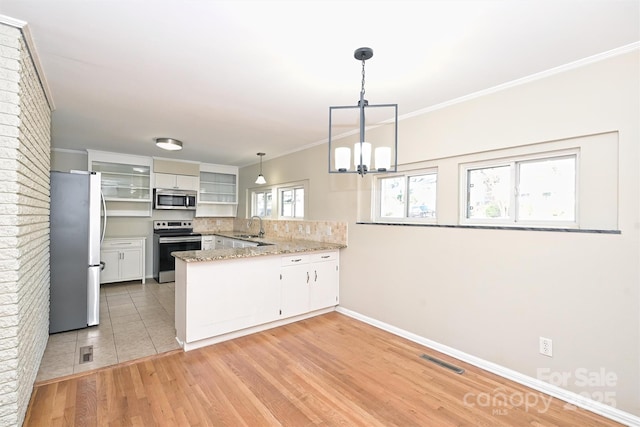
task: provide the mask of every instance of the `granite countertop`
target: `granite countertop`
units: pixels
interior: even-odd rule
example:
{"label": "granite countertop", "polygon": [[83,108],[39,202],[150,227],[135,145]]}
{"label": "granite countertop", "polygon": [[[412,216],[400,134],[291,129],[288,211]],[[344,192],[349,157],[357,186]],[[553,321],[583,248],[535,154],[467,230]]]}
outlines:
{"label": "granite countertop", "polygon": [[269,237],[265,238],[240,238],[236,236],[243,232],[217,232],[215,233],[201,233],[209,235],[212,234],[235,239],[261,243],[267,245],[253,247],[204,250],[172,252],[171,255],[185,262],[201,262],[243,258],[249,258],[259,256],[279,255],[297,253],[339,249],[347,247],[343,244],[329,243],[305,240],[287,240]]}

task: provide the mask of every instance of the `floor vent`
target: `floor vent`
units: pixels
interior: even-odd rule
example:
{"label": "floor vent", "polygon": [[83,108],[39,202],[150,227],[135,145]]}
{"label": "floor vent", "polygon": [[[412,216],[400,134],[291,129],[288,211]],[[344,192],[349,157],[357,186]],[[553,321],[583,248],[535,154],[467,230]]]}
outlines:
{"label": "floor vent", "polygon": [[458,374],[462,374],[466,371],[465,370],[461,368],[441,360],[425,354],[424,354],[420,357],[426,360],[430,361],[440,366],[450,370]]}
{"label": "floor vent", "polygon": [[86,346],[80,347],[80,355],[79,364],[87,363],[93,361],[93,345],[88,345],[90,346]]}

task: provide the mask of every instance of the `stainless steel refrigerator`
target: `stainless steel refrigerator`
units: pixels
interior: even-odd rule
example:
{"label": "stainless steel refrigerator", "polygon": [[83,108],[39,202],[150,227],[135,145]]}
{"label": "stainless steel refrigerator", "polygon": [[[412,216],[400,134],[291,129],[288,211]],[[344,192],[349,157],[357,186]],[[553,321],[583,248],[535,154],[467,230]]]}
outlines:
{"label": "stainless steel refrigerator", "polygon": [[101,225],[101,207],[103,200],[101,196],[100,172],[60,172],[52,171],[50,186],[50,333],[62,332],[97,325],[99,321],[100,279],[101,265],[100,261]]}

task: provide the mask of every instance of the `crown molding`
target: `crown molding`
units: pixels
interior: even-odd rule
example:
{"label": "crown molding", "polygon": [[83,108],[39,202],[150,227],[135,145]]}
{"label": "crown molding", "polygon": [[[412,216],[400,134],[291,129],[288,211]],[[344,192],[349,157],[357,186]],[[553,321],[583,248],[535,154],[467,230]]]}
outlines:
{"label": "crown molding", "polygon": [[[635,51],[640,49],[640,41],[639,41],[588,57],[560,66],[518,79],[499,85],[485,89],[428,107],[398,116],[398,122],[406,119],[442,109],[477,98],[504,90],[538,80],[604,60]],[[273,155],[271,159],[281,157],[311,148],[319,145],[328,143],[328,137],[321,140],[306,144],[297,148]],[[248,166],[255,163],[251,163],[242,167]]]}
{"label": "crown molding", "polygon": [[55,110],[55,106],[52,94],[45,76],[30,30],[27,22],[13,18],[4,15],[0,15],[0,24],[4,24],[16,28],[21,31],[23,38],[28,49],[39,80],[49,107],[51,111]]}
{"label": "crown molding", "polygon": [[63,153],[72,154],[88,155],[87,150],[68,149],[64,148],[56,148],[52,147],[50,151],[55,152],[59,152]]}
{"label": "crown molding", "polygon": [[506,83],[482,90],[438,104],[398,116],[398,121],[413,117],[418,116],[487,95],[542,79],[571,70],[582,67],[614,57],[618,56],[640,49],[640,42],[635,42],[630,44],[575,61],[518,79]]}

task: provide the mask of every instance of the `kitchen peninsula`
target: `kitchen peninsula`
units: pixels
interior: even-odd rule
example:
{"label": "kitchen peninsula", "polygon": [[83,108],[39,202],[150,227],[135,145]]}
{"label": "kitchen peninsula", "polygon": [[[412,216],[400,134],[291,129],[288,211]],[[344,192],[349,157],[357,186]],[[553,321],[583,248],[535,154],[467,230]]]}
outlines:
{"label": "kitchen peninsula", "polygon": [[[186,351],[307,318],[334,310],[339,301],[339,250],[347,245],[303,240],[266,239],[244,236],[243,240],[260,246],[175,252],[175,322],[177,339],[182,348]],[[217,236],[238,240],[237,233],[216,233]]]}

